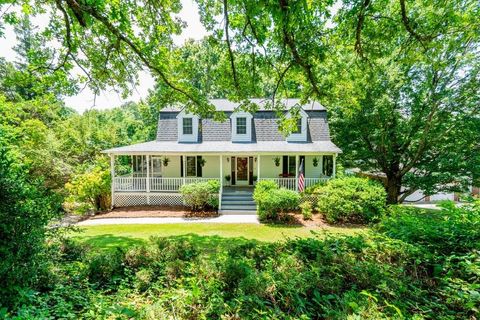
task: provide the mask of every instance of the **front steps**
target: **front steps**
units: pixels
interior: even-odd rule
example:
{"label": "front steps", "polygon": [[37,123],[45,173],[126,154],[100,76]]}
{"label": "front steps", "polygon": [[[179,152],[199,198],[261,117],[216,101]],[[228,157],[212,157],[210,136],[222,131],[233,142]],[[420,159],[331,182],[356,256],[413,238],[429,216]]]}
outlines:
{"label": "front steps", "polygon": [[253,188],[224,188],[222,195],[221,208],[220,213],[225,214],[256,214],[256,205],[253,199]]}

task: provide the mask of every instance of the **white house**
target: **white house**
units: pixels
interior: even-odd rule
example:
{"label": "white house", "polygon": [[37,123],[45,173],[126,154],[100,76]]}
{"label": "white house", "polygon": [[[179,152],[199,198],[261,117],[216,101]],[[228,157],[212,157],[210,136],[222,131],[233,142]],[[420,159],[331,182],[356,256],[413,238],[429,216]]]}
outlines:
{"label": "white house", "polygon": [[209,118],[203,118],[176,108],[171,108],[160,111],[156,141],[152,141],[103,151],[111,156],[112,186],[112,206],[181,204],[182,200],[179,191],[181,185],[197,181],[216,179],[220,181],[220,210],[254,210],[255,206],[251,197],[253,186],[257,181],[266,179],[273,180],[281,186],[294,190],[298,188],[299,164],[304,161],[305,185],[309,186],[335,175],[336,157],[341,151],[330,139],[326,109],[315,101],[301,106],[299,99],[282,100],[287,118],[292,108],[300,108],[300,118],[297,124],[297,130],[285,138],[279,131],[276,112],[266,109],[267,100],[250,99],[259,106],[256,113],[250,113],[238,110],[238,104],[224,99],[210,100],[218,111],[225,113],[227,121],[219,122]]}

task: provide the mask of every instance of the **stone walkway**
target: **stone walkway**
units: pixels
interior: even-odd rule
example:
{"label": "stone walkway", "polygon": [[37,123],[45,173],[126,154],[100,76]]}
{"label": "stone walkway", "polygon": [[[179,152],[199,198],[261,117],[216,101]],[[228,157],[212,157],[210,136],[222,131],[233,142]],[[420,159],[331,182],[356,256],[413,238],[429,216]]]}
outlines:
{"label": "stone walkway", "polygon": [[171,217],[158,218],[153,217],[147,218],[115,218],[91,219],[82,221],[76,224],[78,226],[113,225],[118,224],[165,224],[188,223],[237,223],[259,224],[258,216],[255,214],[244,214],[240,215],[232,214],[227,215],[221,215],[217,217],[205,218],[193,218]]}

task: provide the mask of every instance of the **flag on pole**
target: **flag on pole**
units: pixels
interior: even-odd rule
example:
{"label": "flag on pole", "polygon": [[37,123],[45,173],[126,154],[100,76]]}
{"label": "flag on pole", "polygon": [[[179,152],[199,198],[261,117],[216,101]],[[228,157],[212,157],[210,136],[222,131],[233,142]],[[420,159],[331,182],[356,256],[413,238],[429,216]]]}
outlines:
{"label": "flag on pole", "polygon": [[300,164],[299,172],[298,185],[298,190],[299,192],[303,192],[305,188],[305,184],[304,169],[304,160],[302,157],[302,160]]}

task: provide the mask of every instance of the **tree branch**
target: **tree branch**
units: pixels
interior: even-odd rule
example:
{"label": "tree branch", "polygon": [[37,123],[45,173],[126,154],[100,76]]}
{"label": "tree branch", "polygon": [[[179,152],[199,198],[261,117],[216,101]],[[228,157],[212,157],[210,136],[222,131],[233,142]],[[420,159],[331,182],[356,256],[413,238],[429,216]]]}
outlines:
{"label": "tree branch", "polygon": [[355,47],[355,51],[358,53],[361,58],[364,58],[362,45],[361,38],[361,34],[365,18],[365,14],[366,10],[370,3],[370,0],[364,0],[361,7],[358,15],[358,19],[356,29],[356,36],[355,34],[356,41],[354,47]]}
{"label": "tree branch", "polygon": [[225,23],[225,34],[228,51],[230,63],[230,67],[231,67],[234,84],[235,87],[238,92],[239,90],[239,84],[238,79],[233,52],[231,47],[231,43],[229,35],[229,22],[228,9],[228,5],[227,0],[223,0],[224,13]]}
{"label": "tree branch", "polygon": [[163,71],[158,67],[150,62],[146,56],[134,42],[125,35],[116,27],[104,16],[97,11],[92,7],[88,5],[81,5],[77,3],[73,0],[65,0],[69,6],[72,1],[79,7],[75,7],[76,9],[79,8],[84,12],[88,14],[105,26],[111,33],[121,41],[125,43],[139,58],[148,68],[156,73],[165,84],[173,90],[179,92],[191,101],[200,107],[203,104],[191,94],[185,90],[175,85],[171,82]]}
{"label": "tree branch", "polygon": [[313,91],[317,96],[317,98],[321,96],[320,91],[317,84],[317,81],[313,73],[312,66],[309,62],[302,58],[300,54],[297,49],[294,37],[288,29],[289,5],[287,0],[279,0],[280,9],[281,9],[283,16],[282,26],[283,40],[289,49],[292,55],[294,60],[297,64],[303,68],[309,81]]}

